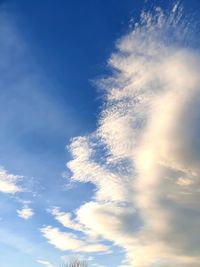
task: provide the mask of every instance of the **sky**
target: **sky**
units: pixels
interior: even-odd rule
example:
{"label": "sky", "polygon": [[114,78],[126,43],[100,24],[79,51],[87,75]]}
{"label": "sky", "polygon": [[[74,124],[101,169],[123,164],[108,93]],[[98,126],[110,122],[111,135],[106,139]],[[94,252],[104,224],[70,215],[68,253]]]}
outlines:
{"label": "sky", "polygon": [[0,267],[60,267],[62,263],[74,256],[86,260],[91,267],[199,267],[200,236],[199,232],[200,214],[199,196],[200,192],[200,140],[200,83],[199,72],[200,68],[199,33],[200,2],[196,0],[169,1],[155,0],[41,0],[30,1],[24,0],[2,0],[0,6],[0,194]]}

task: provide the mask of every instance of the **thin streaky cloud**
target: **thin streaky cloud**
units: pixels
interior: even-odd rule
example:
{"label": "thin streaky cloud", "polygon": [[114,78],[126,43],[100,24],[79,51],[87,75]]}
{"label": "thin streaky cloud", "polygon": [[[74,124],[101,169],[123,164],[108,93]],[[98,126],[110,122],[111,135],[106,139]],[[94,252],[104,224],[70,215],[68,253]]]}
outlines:
{"label": "thin streaky cloud", "polygon": [[50,262],[46,260],[38,259],[36,262],[44,266],[49,267],[56,267],[50,263]]}

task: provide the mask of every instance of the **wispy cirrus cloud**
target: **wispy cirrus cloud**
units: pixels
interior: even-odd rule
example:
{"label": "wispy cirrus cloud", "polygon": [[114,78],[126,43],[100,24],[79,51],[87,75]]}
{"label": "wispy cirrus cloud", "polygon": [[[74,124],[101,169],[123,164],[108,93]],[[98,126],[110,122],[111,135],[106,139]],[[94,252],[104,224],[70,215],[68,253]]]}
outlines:
{"label": "wispy cirrus cloud", "polygon": [[50,262],[46,260],[38,259],[36,262],[47,267],[56,267],[50,263]]}
{"label": "wispy cirrus cloud", "polygon": [[89,242],[83,239],[82,240],[76,236],[76,235],[69,232],[64,232],[59,230],[58,228],[50,226],[45,226],[40,229],[40,230],[42,234],[48,241],[51,244],[61,251],[68,251],[68,250],[76,252],[83,252],[87,253],[98,252],[107,251],[109,248],[105,245],[92,242]]}

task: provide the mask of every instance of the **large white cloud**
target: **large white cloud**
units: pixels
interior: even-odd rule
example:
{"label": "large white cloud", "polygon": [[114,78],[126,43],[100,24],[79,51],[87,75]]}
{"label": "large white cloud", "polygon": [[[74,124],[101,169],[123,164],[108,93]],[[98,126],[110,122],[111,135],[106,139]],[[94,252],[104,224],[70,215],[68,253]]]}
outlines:
{"label": "large white cloud", "polygon": [[[83,182],[91,182],[97,187],[93,200],[84,204],[76,210],[74,220],[69,213],[64,213],[54,209],[52,213],[55,218],[66,227],[83,232],[89,238],[110,240],[115,245],[122,247],[126,253],[125,265],[145,267],[146,266],[177,266],[198,267],[199,263],[200,236],[199,232],[200,214],[199,194],[200,190],[200,100],[200,56],[199,51],[185,46],[183,41],[189,31],[182,16],[182,10],[178,9],[177,4],[167,16],[159,8],[154,15],[142,13],[141,24],[135,26],[131,32],[119,40],[117,44],[118,51],[113,54],[108,62],[113,70],[113,75],[109,78],[98,82],[104,88],[106,101],[99,120],[99,128],[89,136],[74,138],[69,148],[74,158],[67,165],[72,173],[72,179]],[[58,246],[50,237],[55,234],[60,241],[60,234],[57,229],[48,227],[43,229],[43,233],[54,245]],[[80,240],[74,240],[70,249],[81,247]],[[70,237],[65,232],[64,247],[68,246],[66,241]]]}

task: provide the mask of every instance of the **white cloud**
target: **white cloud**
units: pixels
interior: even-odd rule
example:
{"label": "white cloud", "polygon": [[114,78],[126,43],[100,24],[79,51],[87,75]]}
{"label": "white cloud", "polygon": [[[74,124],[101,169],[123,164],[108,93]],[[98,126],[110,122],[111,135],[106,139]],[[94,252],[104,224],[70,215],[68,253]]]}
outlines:
{"label": "white cloud", "polygon": [[72,219],[72,214],[68,212],[61,212],[58,207],[55,207],[53,208],[49,210],[48,210],[54,217],[57,221],[61,223],[64,227],[69,228],[74,230],[78,230],[80,231],[84,228],[81,225],[73,220]]}
{"label": "white cloud", "polygon": [[[96,187],[96,192],[93,200],[83,205],[75,211],[76,216],[73,221],[82,226],[82,231],[89,236],[104,238],[123,248],[126,253],[125,265],[145,267],[154,264],[159,264],[163,266],[199,266],[200,236],[199,232],[200,208],[199,202],[200,182],[200,143],[199,139],[200,133],[200,80],[199,76],[200,62],[199,52],[185,47],[183,43],[187,29],[181,16],[181,11],[176,6],[171,15],[166,16],[158,9],[154,17],[148,14],[142,13],[142,23],[117,43],[118,52],[112,55],[109,64],[114,71],[112,77],[99,82],[106,92],[106,101],[99,120],[99,128],[89,136],[75,138],[69,148],[72,153],[73,159],[67,165],[73,174],[71,179],[83,182],[92,182]],[[55,212],[54,217],[68,228],[72,224],[71,215]]]}
{"label": "white cloud", "polygon": [[0,168],[0,192],[3,193],[7,193],[12,194],[23,191],[22,187],[19,184],[19,183],[23,178],[22,176],[11,174],[7,172],[4,168]]}
{"label": "white cloud", "polygon": [[17,212],[18,216],[26,220],[30,219],[34,214],[33,210],[29,207],[26,205],[20,210],[17,210]]}
{"label": "white cloud", "polygon": [[51,226],[46,226],[40,229],[40,230],[43,235],[48,241],[51,244],[60,250],[65,251],[71,250],[72,251],[91,253],[92,252],[97,252],[104,251],[108,250],[108,247],[102,244],[90,243],[86,241],[78,239],[75,234],[60,231],[59,229]]}
{"label": "white cloud", "polygon": [[52,265],[49,261],[38,259],[36,262],[47,267],[56,267]]}
{"label": "white cloud", "polygon": [[[96,144],[98,145],[98,137],[95,135],[93,135],[89,137],[83,137],[75,138],[70,147],[70,149],[73,155],[74,159],[73,161],[68,162],[67,166],[73,173],[72,179],[77,180],[83,182],[92,182],[97,186],[99,190],[97,191],[96,198],[99,200],[117,201],[120,199],[121,201],[126,200],[127,195],[125,190],[124,192],[124,187],[120,186],[122,182],[127,184],[127,188],[129,186],[130,180],[128,175],[122,173],[123,168],[120,173],[115,172],[111,172],[108,167],[112,168],[108,158],[104,165],[97,164],[97,160],[95,160],[95,155],[92,150],[92,146]],[[101,161],[101,159],[98,158],[98,161]],[[112,191],[112,194],[109,193]]]}

